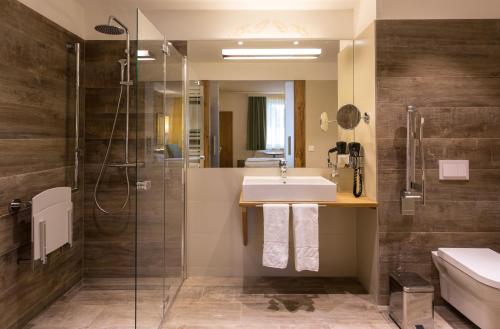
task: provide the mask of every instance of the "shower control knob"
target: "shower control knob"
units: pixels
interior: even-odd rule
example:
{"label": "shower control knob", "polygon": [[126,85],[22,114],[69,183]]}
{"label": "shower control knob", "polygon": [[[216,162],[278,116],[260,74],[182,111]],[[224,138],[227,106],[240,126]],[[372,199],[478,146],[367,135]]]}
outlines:
{"label": "shower control knob", "polygon": [[138,181],[136,185],[138,191],[147,191],[151,189],[151,181]]}

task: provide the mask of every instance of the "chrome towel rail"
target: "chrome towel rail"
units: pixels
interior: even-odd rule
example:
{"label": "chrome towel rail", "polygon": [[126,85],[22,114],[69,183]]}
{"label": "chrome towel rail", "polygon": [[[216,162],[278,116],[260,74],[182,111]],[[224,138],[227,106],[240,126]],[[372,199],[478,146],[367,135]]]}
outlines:
{"label": "chrome towel rail", "polygon": [[[261,208],[265,205],[263,204],[258,204],[260,205],[255,205],[255,207]],[[327,205],[319,204],[318,203],[318,207],[327,207]],[[306,203],[300,203],[303,204],[313,204],[315,203],[310,203],[304,202]],[[293,206],[291,205],[293,204],[289,204],[289,207]],[[275,204],[282,204],[280,203],[274,203]],[[272,203],[270,203],[270,204],[274,204]]]}

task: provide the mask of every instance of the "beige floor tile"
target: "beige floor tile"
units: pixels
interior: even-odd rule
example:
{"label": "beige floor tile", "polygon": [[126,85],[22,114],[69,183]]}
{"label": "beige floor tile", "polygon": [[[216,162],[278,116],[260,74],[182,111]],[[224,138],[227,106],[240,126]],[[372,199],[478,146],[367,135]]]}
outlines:
{"label": "beige floor tile", "polygon": [[242,305],[242,313],[241,320],[242,324],[257,324],[263,326],[270,324],[276,324],[281,326],[286,325],[321,325],[326,324],[322,318],[318,316],[318,312],[311,308],[310,305],[306,304],[296,307],[291,311],[284,306],[277,303],[272,302],[270,303],[246,303]]}
{"label": "beige floor tile", "polygon": [[135,292],[132,290],[81,290],[76,294],[74,294],[71,298],[67,298],[65,301],[73,304],[84,305],[113,305],[130,304],[133,311],[133,306],[135,299]]}
{"label": "beige floor tile", "polygon": [[102,313],[102,307],[94,305],[80,305],[65,303],[57,303],[52,305],[36,318],[29,323],[34,328],[43,328],[47,327],[54,328],[64,328],[81,329],[86,328]]}
{"label": "beige floor tile", "polygon": [[135,311],[132,307],[132,309],[126,305],[111,305],[113,306],[104,307],[102,311],[99,315],[90,325],[87,329],[120,329],[125,328],[134,327],[135,323]]}
{"label": "beige floor tile", "polygon": [[169,324],[202,325],[214,324],[217,325],[233,325],[240,324],[241,314],[241,305],[237,303],[204,303],[178,304],[174,303],[170,311],[167,321]]}
{"label": "beige floor tile", "polygon": [[[164,322],[163,329],[398,329],[387,313],[387,308],[380,308],[372,302],[370,295],[355,292],[364,290],[353,279],[347,278],[336,279],[318,278],[241,278],[199,277],[188,279],[177,295]],[[129,282],[108,280],[103,283],[94,279],[92,289],[84,286],[71,290],[30,323],[25,329],[134,329],[135,317],[135,290],[109,289],[110,286],[119,287]],[[138,295],[138,329],[156,329],[162,315],[161,299],[164,292],[155,288],[154,280],[142,287]],[[435,329],[478,329],[455,310],[445,305],[435,307]],[[174,296],[178,286],[170,286],[169,293]],[[106,290],[96,288],[106,286]]]}
{"label": "beige floor tile", "polygon": [[186,303],[190,303],[199,302],[204,293],[205,287],[193,286],[183,286],[182,288],[177,295],[175,302],[177,304]]}

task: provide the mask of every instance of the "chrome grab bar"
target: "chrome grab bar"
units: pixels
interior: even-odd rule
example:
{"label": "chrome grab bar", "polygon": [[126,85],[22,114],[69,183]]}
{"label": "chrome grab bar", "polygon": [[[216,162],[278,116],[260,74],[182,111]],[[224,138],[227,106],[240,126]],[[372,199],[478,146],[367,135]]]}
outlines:
{"label": "chrome grab bar", "polygon": [[76,58],[75,59],[76,70],[75,75],[75,136],[74,159],[74,177],[72,190],[77,191],[79,188],[79,159],[80,155],[79,142],[80,130],[79,132],[80,118],[80,76],[81,50],[80,52],[81,47],[80,43],[76,43],[72,44],[68,44],[67,47],[69,49],[74,49]]}
{"label": "chrome grab bar", "polygon": [[422,172],[421,179],[421,190],[420,188],[422,199],[422,205],[425,205],[425,193],[426,189],[425,188],[425,172],[426,168],[425,165],[424,148],[423,139],[423,132],[425,121],[423,117],[421,115],[420,120],[421,118],[420,129],[419,144],[420,148],[421,168]]}
{"label": "chrome grab bar", "polygon": [[[425,204],[425,163],[423,143],[423,132],[425,120],[421,115],[416,108],[412,106],[407,106],[407,139],[406,144],[407,148],[406,153],[406,188],[401,191],[401,211],[402,215],[415,215],[415,201],[420,200],[422,204]],[[419,153],[421,161],[421,169],[422,171],[421,180],[418,184],[416,181],[416,141],[418,140]]]}

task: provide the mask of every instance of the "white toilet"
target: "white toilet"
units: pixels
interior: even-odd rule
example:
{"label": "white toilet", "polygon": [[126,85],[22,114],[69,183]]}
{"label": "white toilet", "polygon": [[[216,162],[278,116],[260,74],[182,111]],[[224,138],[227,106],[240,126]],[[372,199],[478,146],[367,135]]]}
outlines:
{"label": "white toilet", "polygon": [[490,249],[484,248],[440,248],[432,253],[433,261],[439,272],[441,292],[441,296],[448,302],[482,329],[496,329],[500,328],[500,254]]}

